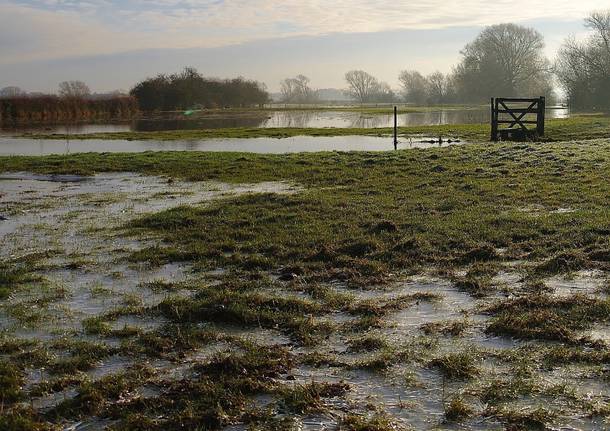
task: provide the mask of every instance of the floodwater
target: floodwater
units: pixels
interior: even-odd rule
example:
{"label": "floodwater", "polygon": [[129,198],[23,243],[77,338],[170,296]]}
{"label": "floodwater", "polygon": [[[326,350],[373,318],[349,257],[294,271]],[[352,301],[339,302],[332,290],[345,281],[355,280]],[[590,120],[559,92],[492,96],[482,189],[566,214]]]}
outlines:
{"label": "floodwater", "polygon": [[[61,140],[0,137],[0,155],[32,155],[36,156],[90,152],[135,152],[158,151],[196,151],[266,153],[275,154],[303,152],[338,151],[388,151],[394,149],[393,138],[389,136],[385,137],[365,136],[348,136],[326,137],[299,136],[286,138],[243,138],[163,141],[157,140],[103,140],[99,139],[81,140]],[[402,137],[399,142],[398,149],[405,149],[441,147],[466,143],[456,138],[442,138],[443,142],[439,144],[438,137],[420,137],[406,138]]]}
{"label": "floodwater", "polygon": [[[324,128],[328,127],[343,128],[380,128],[393,126],[393,114],[371,114],[358,112],[340,111],[296,111],[279,111],[232,113],[215,113],[197,114],[193,117],[161,118],[147,118],[115,124],[69,124],[14,127],[7,125],[0,126],[0,135],[10,136],[19,133],[34,133],[83,134],[111,132],[185,130],[231,128],[243,127],[248,128]],[[455,124],[470,124],[489,123],[491,113],[486,109],[442,110],[412,113],[398,113],[398,127]],[[567,108],[547,109],[547,118],[567,118],[570,114]]]}
{"label": "floodwater", "polygon": [[[155,281],[181,281],[189,278],[190,264],[172,263],[153,268],[126,263],[129,253],[158,243],[154,238],[136,239],[101,233],[97,228],[104,226],[112,231],[138,215],[185,205],[201,205],[224,197],[255,193],[293,194],[301,191],[300,187],[284,182],[268,182],[233,185],[216,182],[187,183],[178,181],[170,182],[163,178],[122,173],[104,173],[90,178],[71,175],[41,175],[25,173],[1,173],[0,178],[0,213],[5,219],[0,222],[0,260],[26,255],[34,250],[57,250],[47,262],[49,268],[43,275],[62,291],[44,313],[47,324],[41,327],[25,328],[26,324],[16,318],[11,311],[11,305],[27,303],[45,293],[44,289],[23,292],[10,298],[9,304],[0,304],[0,332],[13,329],[16,334],[35,339],[45,339],[67,329],[80,328],[82,319],[100,314],[120,305],[126,300],[136,298],[140,304],[149,306],[159,304],[169,293],[156,291],[146,284]],[[131,320],[123,323],[150,328],[151,322]],[[171,295],[188,295],[188,291],[176,290]],[[37,307],[32,307],[27,313],[37,313]]]}

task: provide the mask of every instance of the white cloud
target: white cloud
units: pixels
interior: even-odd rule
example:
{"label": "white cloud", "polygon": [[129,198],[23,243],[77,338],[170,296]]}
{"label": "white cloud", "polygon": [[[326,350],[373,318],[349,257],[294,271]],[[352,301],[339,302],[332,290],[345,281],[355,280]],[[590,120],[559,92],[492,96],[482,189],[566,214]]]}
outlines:
{"label": "white cloud", "polygon": [[517,22],[536,19],[571,20],[582,18],[587,11],[608,7],[608,0],[554,0],[461,0],[414,0],[401,2],[394,0],[238,0],[120,0],[81,1],[69,0],[38,0],[22,1],[0,0],[0,63],[11,63],[29,60],[82,55],[95,55],[148,48],[214,47],[263,39],[293,36],[308,36],[335,33],[375,32],[399,29],[435,29],[456,26],[477,26],[509,21]]}

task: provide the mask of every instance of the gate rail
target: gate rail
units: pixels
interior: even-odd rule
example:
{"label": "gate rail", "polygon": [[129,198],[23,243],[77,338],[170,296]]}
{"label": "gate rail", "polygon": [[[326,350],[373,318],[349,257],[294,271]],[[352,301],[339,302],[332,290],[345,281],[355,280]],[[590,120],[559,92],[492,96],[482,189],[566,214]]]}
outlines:
{"label": "gate rail", "polygon": [[[545,97],[538,98],[491,98],[491,141],[506,140],[518,140],[522,141],[544,136],[545,131],[544,127],[545,123],[545,107],[546,109]],[[536,114],[536,120],[528,119],[527,114]],[[505,128],[500,128],[500,126],[505,124],[509,125]],[[528,128],[528,125],[535,125],[535,128]]]}

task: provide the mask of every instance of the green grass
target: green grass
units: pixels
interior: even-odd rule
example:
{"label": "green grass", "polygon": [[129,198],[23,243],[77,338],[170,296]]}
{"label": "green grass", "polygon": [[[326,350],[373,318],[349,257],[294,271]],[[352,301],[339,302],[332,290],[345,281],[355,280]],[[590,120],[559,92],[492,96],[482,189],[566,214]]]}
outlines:
{"label": "green grass", "polygon": [[344,417],[341,423],[341,429],[344,429],[348,431],[400,431],[405,430],[405,428],[391,419],[389,416],[381,413],[377,413],[370,416],[359,415],[355,414],[349,414]]}
{"label": "green grass", "polygon": [[[215,138],[282,138],[298,136],[391,136],[394,129],[389,128],[233,128],[144,132],[115,132],[73,135],[57,134],[34,134],[22,135],[35,139],[85,140],[89,139],[122,140],[159,140],[163,141],[208,139]],[[542,141],[549,142],[582,139],[591,139],[608,137],[608,130],[610,126],[610,117],[602,114],[596,115],[579,115],[566,119],[556,119],[548,120],[546,124],[546,134]],[[435,137],[442,136],[446,138],[458,138],[473,142],[480,142],[489,141],[490,135],[490,126],[486,124],[460,124],[456,125],[443,125],[400,127],[398,131],[403,138],[421,135]]]}
{"label": "green grass", "polygon": [[35,278],[32,274],[33,269],[32,264],[12,261],[0,261],[0,300],[4,300],[20,286],[25,283],[35,280]]}
{"label": "green grass", "polygon": [[344,395],[349,389],[349,385],[342,383],[320,383],[313,382],[303,385],[296,385],[293,387],[283,387],[280,391],[280,398],[283,408],[288,411],[299,414],[307,414],[324,412],[327,408],[324,402],[325,398],[339,397]]}
{"label": "green grass", "polygon": [[507,335],[523,339],[539,339],[554,340],[571,343],[575,343],[579,341],[578,333],[591,327],[593,323],[610,321],[610,300],[594,298],[582,295],[558,298],[543,294],[533,294],[529,296],[498,302],[487,310],[495,315],[488,329],[489,333],[500,335]]}
{"label": "green grass", "polygon": [[21,389],[23,382],[23,377],[21,374],[19,369],[9,362],[8,362],[3,359],[0,362],[0,402],[3,404],[10,404],[20,400],[23,396]]}
{"label": "green grass", "polygon": [[438,369],[444,377],[451,379],[466,379],[471,378],[479,374],[478,363],[480,361],[478,354],[468,351],[462,351],[464,352],[450,353],[433,359],[429,364],[430,367]]}
{"label": "green grass", "polygon": [[453,397],[449,404],[445,408],[445,416],[447,420],[452,422],[461,420],[465,418],[472,416],[474,412],[472,407],[467,403],[461,397],[457,396]]}

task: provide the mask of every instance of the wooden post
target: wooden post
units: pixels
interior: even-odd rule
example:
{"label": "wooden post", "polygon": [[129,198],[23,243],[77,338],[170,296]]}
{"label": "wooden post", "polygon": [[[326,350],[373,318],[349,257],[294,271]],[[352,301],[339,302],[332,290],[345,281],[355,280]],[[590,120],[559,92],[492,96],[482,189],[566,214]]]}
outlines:
{"label": "wooden post", "polygon": [[398,141],[397,138],[397,108],[398,107],[394,106],[394,149],[397,150]]}
{"label": "wooden post", "polygon": [[497,110],[495,106],[495,100],[492,96],[491,101],[491,141],[496,142],[497,140],[498,127],[496,114],[497,116]]}
{"label": "wooden post", "polygon": [[545,133],[545,118],[546,106],[545,97],[540,97],[540,99],[538,105],[537,128],[537,133],[538,137],[543,137]]}

